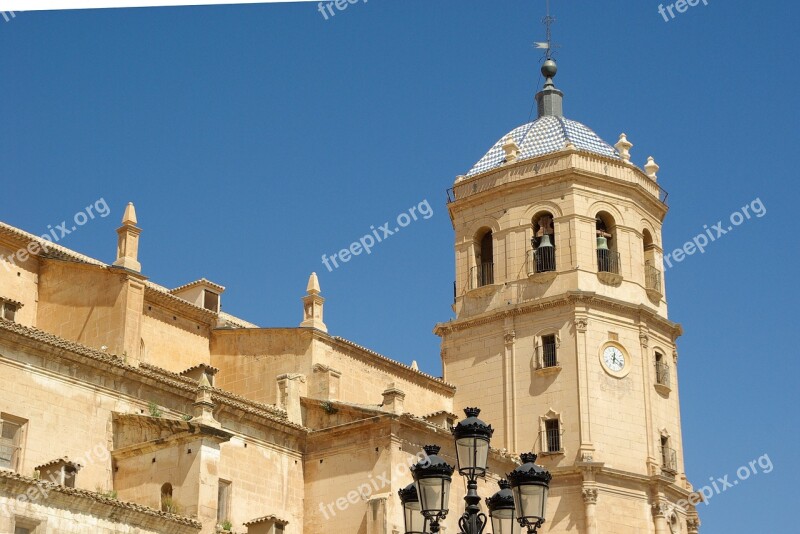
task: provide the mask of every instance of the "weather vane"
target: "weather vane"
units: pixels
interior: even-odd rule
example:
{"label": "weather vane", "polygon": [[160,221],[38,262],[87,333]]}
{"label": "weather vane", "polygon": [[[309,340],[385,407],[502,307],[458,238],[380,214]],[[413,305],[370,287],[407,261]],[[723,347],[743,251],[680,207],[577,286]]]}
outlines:
{"label": "weather vane", "polygon": [[546,58],[547,60],[551,59],[551,53],[553,48],[557,48],[561,45],[553,45],[552,42],[551,30],[552,24],[556,22],[556,18],[550,15],[550,0],[546,0],[546,15],[542,21],[546,28],[546,42],[535,42],[534,44],[537,49],[546,49]]}

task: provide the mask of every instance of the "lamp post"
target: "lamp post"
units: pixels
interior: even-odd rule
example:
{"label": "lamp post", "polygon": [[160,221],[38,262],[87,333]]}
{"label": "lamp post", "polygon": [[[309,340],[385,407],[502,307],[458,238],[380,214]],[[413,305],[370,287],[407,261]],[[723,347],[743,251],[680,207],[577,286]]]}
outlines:
{"label": "lamp post", "polygon": [[[449,511],[448,507],[450,487],[455,468],[438,456],[441,447],[427,444],[424,448],[427,457],[411,467],[414,484],[399,491],[404,510],[405,534],[437,534],[440,530],[440,522],[445,519]],[[513,534],[513,525],[515,517],[521,526],[527,526],[529,534],[533,534],[544,521],[544,504],[551,475],[546,470],[532,463],[537,457],[532,454],[522,454],[523,464],[508,475],[509,482],[500,481],[500,491],[486,500],[489,510],[494,534]],[[487,524],[487,516],[481,512],[480,501],[477,491],[477,480],[486,476],[490,440],[494,430],[478,418],[479,408],[468,408],[464,410],[467,417],[452,429],[455,444],[458,472],[467,479],[466,508],[458,522],[461,534],[482,534]],[[534,507],[537,502],[541,507]]]}
{"label": "lamp post", "polygon": [[440,529],[439,522],[445,518],[449,510],[448,505],[450,486],[454,468],[437,455],[441,447],[434,445],[427,445],[423,447],[427,457],[411,467],[412,474],[416,488],[421,513],[430,525],[430,534],[438,533]]}
{"label": "lamp post", "polygon": [[416,486],[413,482],[403,489],[399,490],[400,499],[403,507],[405,530],[406,534],[425,534],[430,532],[428,519],[422,514]]}
{"label": "lamp post", "polygon": [[520,525],[527,528],[529,534],[535,534],[545,521],[546,505],[550,481],[552,477],[550,473],[542,467],[535,464],[538,455],[530,453],[525,453],[520,456],[523,463],[507,475],[511,488],[515,505],[516,518]]}
{"label": "lamp post", "polygon": [[498,482],[500,490],[490,497],[485,499],[488,508],[492,526],[493,534],[514,534],[515,512],[515,506],[513,493],[507,480],[502,479]]}

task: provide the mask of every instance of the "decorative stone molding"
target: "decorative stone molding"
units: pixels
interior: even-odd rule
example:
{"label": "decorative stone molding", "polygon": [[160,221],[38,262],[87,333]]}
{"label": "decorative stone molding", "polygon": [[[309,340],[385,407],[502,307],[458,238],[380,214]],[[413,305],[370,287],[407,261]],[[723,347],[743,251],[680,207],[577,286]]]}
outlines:
{"label": "decorative stone molding", "polygon": [[334,401],[338,400],[340,379],[342,372],[325,365],[317,363],[312,368],[315,378],[312,396],[321,400]]}
{"label": "decorative stone molding", "polygon": [[576,327],[576,330],[581,333],[585,333],[587,331],[588,325],[588,319],[586,318],[576,318],[574,322]]}
{"label": "decorative stone molding", "polygon": [[700,523],[699,519],[693,518],[688,518],[686,521],[687,526],[688,534],[698,534],[699,532]]}
{"label": "decorative stone molding", "polygon": [[396,387],[395,383],[391,383],[387,389],[383,393],[383,401],[382,406],[388,411],[401,416],[404,412],[404,400],[406,396],[406,393]]}
{"label": "decorative stone molding", "polygon": [[435,334],[440,336],[486,324],[494,323],[518,316],[534,313],[545,310],[577,305],[615,312],[630,318],[648,322],[650,328],[661,334],[671,338],[674,342],[683,332],[681,325],[673,322],[659,315],[653,310],[641,304],[635,305],[586,291],[571,291],[563,296],[527,301],[505,310],[479,316],[437,324],[434,330]]}
{"label": "decorative stone molding", "polygon": [[583,500],[585,504],[596,504],[598,496],[598,490],[594,488],[584,488],[582,491]]}
{"label": "decorative stone molding", "polygon": [[623,280],[623,275],[611,272],[602,271],[597,273],[597,277],[602,283],[613,286],[619,286]]}
{"label": "decorative stone molding", "polygon": [[302,414],[300,406],[300,397],[306,395],[305,387],[306,379],[305,375],[297,373],[292,373],[288,374],[283,374],[277,377],[277,405],[286,411],[288,419],[295,424],[302,424]]}
{"label": "decorative stone molding", "polygon": [[641,332],[639,335],[640,343],[643,349],[644,348],[648,348],[649,344],[649,337],[647,333]]}
{"label": "decorative stone molding", "polygon": [[654,518],[666,518],[670,511],[670,508],[668,504],[663,502],[653,503],[651,508],[652,514]]}
{"label": "decorative stone molding", "polygon": [[516,338],[516,332],[512,330],[505,333],[504,338],[506,344],[513,344]]}

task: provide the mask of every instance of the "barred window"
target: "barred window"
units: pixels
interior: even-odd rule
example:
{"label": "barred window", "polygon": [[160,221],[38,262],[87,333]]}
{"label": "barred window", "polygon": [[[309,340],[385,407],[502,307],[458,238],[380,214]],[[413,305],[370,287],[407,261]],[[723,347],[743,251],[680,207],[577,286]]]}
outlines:
{"label": "barred window", "polygon": [[546,452],[561,452],[561,444],[560,421],[557,419],[550,419],[545,422]]}
{"label": "barred window", "polygon": [[546,335],[542,337],[542,366],[546,368],[549,367],[554,367],[558,365],[556,335]]}

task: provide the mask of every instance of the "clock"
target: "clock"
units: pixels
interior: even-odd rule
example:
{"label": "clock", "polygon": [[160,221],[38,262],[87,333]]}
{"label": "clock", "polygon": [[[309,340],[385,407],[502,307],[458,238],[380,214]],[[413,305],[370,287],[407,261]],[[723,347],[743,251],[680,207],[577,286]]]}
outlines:
{"label": "clock", "polygon": [[621,371],[625,365],[625,357],[621,350],[613,346],[607,346],[603,352],[603,360],[606,366],[610,370],[617,373]]}
{"label": "clock", "polygon": [[602,349],[600,355],[600,361],[605,371],[616,378],[622,378],[627,375],[630,370],[630,362],[627,354],[622,347],[617,344],[608,343]]}

